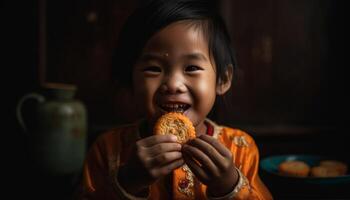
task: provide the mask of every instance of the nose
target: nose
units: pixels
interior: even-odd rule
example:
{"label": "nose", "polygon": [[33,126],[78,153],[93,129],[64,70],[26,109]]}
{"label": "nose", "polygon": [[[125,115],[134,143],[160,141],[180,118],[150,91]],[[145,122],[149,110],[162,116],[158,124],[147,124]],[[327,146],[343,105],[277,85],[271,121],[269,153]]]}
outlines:
{"label": "nose", "polygon": [[171,94],[184,93],[186,90],[185,81],[183,77],[178,73],[173,73],[171,74],[167,74],[164,78],[160,89],[162,94]]}

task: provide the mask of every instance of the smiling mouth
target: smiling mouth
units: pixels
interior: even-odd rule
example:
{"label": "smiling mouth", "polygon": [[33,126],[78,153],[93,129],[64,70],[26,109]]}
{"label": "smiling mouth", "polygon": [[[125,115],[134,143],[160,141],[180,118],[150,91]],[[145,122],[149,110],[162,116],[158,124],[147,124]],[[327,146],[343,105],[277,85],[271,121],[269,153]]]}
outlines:
{"label": "smiling mouth", "polygon": [[173,103],[171,104],[164,104],[160,105],[160,107],[163,111],[168,112],[176,112],[184,114],[183,113],[190,108],[190,105],[182,103]]}

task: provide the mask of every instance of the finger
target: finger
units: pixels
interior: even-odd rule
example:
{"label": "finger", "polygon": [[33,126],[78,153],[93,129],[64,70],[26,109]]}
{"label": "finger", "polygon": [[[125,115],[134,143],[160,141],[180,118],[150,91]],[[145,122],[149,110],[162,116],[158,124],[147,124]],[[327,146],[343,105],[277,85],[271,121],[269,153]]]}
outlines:
{"label": "finger", "polygon": [[168,143],[177,142],[177,137],[173,135],[169,134],[165,134],[167,135],[153,135],[149,137],[142,139],[137,142],[138,144],[144,147],[150,147],[160,143]]}
{"label": "finger", "polygon": [[181,144],[177,143],[159,143],[161,144],[157,144],[151,147],[146,150],[148,155],[152,157],[156,156],[165,152],[180,151],[181,151],[182,148]]}
{"label": "finger", "polygon": [[[219,165],[219,167],[224,167],[223,164],[223,163],[225,159],[218,151],[216,148],[209,143],[200,138],[197,138],[192,140],[187,144],[197,148],[209,157],[215,164],[215,165]],[[185,144],[184,147],[186,146]]]}
{"label": "finger", "polygon": [[231,156],[231,154],[230,150],[216,139],[211,136],[210,136],[203,134],[199,137],[199,138],[205,141],[210,144],[223,156],[227,158]]}
{"label": "finger", "polygon": [[183,154],[183,158],[185,162],[187,165],[198,179],[202,182],[206,184],[209,182],[209,177],[196,161],[194,160],[189,156],[185,154]]}
{"label": "finger", "polygon": [[167,175],[174,170],[180,167],[185,163],[183,159],[181,158],[174,161],[162,166],[158,168],[155,168],[151,170],[151,175],[155,178],[160,178],[158,177],[163,176]]}
{"label": "finger", "polygon": [[206,171],[215,176],[219,176],[219,172],[218,169],[211,159],[206,155],[206,153],[197,148],[190,145],[185,144],[183,148],[183,152],[193,159],[196,163],[197,161],[197,165],[204,168],[205,170]]}
{"label": "finger", "polygon": [[169,152],[158,155],[152,158],[148,159],[149,160],[145,163],[146,167],[152,168],[153,167],[159,167],[165,165],[174,161],[182,158],[182,153],[180,152],[175,151],[173,152]]}

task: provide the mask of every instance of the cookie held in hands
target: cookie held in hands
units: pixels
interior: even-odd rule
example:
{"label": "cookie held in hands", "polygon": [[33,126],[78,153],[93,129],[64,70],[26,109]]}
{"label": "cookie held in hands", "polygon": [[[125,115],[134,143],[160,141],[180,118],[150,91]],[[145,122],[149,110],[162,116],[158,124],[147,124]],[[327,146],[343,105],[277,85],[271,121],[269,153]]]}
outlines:
{"label": "cookie held in hands", "polygon": [[183,144],[187,142],[187,141],[196,137],[195,130],[195,129],[192,123],[189,118],[188,118],[184,115],[180,113],[174,112],[170,112],[161,116],[157,121],[154,127],[154,133],[157,134],[163,135],[168,134],[172,134],[176,136],[179,143]]}

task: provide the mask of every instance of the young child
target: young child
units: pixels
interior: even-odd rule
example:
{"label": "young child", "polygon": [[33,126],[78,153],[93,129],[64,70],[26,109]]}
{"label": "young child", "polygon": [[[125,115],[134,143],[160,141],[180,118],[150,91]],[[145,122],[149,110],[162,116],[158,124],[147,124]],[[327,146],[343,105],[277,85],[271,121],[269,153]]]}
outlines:
{"label": "young child", "polygon": [[[131,89],[136,102],[135,106],[144,118],[133,124],[118,127],[101,135],[92,146],[88,154],[84,165],[82,186],[78,195],[80,199],[272,199],[268,190],[261,181],[258,174],[259,153],[254,140],[246,133],[240,130],[219,125],[207,118],[214,104],[217,95],[224,95],[229,89],[233,78],[235,62],[228,34],[223,21],[217,11],[216,1],[190,0],[152,0],[140,7],[128,19],[121,33],[118,47],[115,53],[115,74],[118,80]],[[183,145],[179,144],[174,135],[154,135],[153,126],[158,118],[167,112],[181,112],[191,120],[195,128],[196,138]],[[174,170],[183,170],[184,177],[174,177]],[[180,180],[177,185],[173,180]]]}

